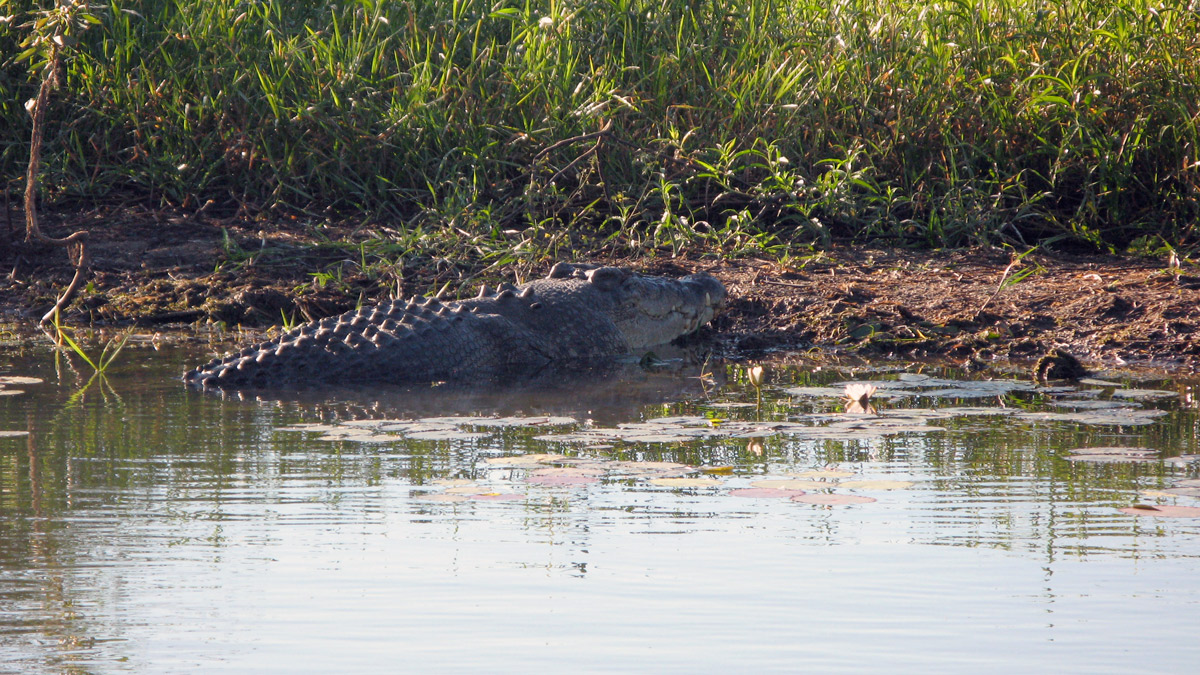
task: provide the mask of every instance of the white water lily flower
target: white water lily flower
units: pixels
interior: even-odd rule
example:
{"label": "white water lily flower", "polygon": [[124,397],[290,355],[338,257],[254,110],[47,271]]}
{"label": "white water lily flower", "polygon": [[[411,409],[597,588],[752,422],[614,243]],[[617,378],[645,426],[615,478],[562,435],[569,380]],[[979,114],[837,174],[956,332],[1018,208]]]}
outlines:
{"label": "white water lily flower", "polygon": [[876,412],[874,408],[871,404],[871,397],[876,393],[877,389],[875,385],[864,383],[851,383],[846,385],[845,394],[847,404],[846,409],[846,413],[873,414]]}
{"label": "white water lily flower", "polygon": [[762,386],[764,379],[764,367],[757,365],[750,368],[748,372],[749,381],[754,387],[759,388]]}

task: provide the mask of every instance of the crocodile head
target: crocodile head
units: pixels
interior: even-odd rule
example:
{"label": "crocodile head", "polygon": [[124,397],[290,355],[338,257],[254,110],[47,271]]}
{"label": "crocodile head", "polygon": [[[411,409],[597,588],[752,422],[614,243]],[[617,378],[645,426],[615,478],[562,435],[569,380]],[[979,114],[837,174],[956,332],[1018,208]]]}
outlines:
{"label": "crocodile head", "polygon": [[726,298],[726,290],[718,280],[708,274],[700,273],[677,279],[643,276],[623,268],[611,267],[588,268],[576,265],[569,270],[557,266],[551,273],[550,278],[560,278],[567,275],[585,278],[604,300],[607,306],[606,313],[610,316],[633,351],[667,343],[680,336],[694,332],[714,318],[723,306]]}

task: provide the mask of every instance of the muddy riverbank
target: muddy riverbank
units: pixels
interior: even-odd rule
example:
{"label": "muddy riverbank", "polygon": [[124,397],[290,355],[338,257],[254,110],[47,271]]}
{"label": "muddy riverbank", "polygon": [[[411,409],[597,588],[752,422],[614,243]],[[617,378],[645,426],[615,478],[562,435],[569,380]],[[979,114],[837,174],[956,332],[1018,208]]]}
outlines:
{"label": "muddy riverbank", "polygon": [[[1000,248],[932,252],[836,247],[784,261],[752,256],[725,258],[699,252],[684,258],[597,256],[590,261],[626,265],[665,275],[703,270],[720,278],[731,291],[727,312],[713,324],[712,338],[725,356],[745,358],[776,350],[810,349],[875,356],[947,357],[960,360],[1036,359],[1053,348],[1065,349],[1093,367],[1142,366],[1186,372],[1200,369],[1200,267],[1185,258],[1179,266],[1166,259],[1052,253],[1021,256]],[[68,325],[137,326],[162,331],[215,324],[259,328],[328,315],[393,295],[428,294],[448,285],[451,295],[506,277],[511,280],[543,273],[552,262],[483,269],[451,259],[407,255],[397,264],[368,261],[358,242],[369,241],[378,233],[363,229],[301,226],[214,221],[126,209],[44,216],[47,231],[60,236],[83,227],[90,231],[92,270],[88,285],[65,314]],[[48,309],[73,272],[63,250],[24,245],[16,213],[0,253],[0,322],[30,325]]]}

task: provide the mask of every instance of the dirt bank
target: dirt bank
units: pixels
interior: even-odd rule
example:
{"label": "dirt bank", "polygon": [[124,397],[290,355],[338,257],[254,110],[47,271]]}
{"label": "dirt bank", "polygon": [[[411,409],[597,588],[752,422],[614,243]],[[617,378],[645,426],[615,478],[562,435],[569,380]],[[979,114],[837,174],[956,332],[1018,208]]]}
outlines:
{"label": "dirt bank", "polygon": [[[1018,260],[1007,250],[983,249],[945,252],[868,250],[841,247],[787,263],[747,257],[716,261],[710,257],[638,259],[627,263],[657,273],[707,270],[727,284],[731,298],[726,314],[714,323],[716,342],[727,356],[745,357],[776,349],[814,348],[872,355],[945,356],[957,359],[1035,359],[1057,346],[1094,366],[1144,365],[1184,372],[1200,371],[1200,267],[1186,259],[1178,268],[1158,259],[1033,254]],[[223,222],[126,209],[52,215],[43,219],[49,232],[60,236],[83,227],[91,232],[92,281],[66,314],[68,324],[137,325],[158,330],[217,322],[230,326],[263,326],[327,315],[394,294],[424,294],[450,283],[451,292],[514,273],[511,269],[485,274],[451,260],[406,256],[404,266],[363,263],[360,251],[328,242],[366,240],[372,233],[348,228],[313,229],[287,222],[267,233],[259,224],[237,221]],[[12,213],[10,230],[1,229],[0,323],[33,323],[50,306],[73,272],[62,249],[30,247],[21,242],[20,213]]]}

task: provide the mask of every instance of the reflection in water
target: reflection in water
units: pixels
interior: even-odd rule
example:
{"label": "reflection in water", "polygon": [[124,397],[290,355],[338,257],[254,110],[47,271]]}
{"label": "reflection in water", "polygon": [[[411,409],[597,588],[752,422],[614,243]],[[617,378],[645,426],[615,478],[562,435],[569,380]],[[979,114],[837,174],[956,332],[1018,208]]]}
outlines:
{"label": "reflection in water", "polygon": [[[736,368],[720,369],[710,385],[691,364],[681,373],[629,372],[575,382],[533,383],[491,392],[441,387],[209,395],[183,389],[176,377],[196,354],[129,349],[107,380],[85,381],[37,350],[5,353],[0,373],[40,377],[20,395],[0,396],[0,431],[28,431],[0,440],[0,665],[26,671],[350,670],[393,662],[452,670],[648,667],[647,657],[685,668],[787,670],[799,657],[823,672],[873,665],[937,667],[944,658],[1120,670],[1134,661],[1097,645],[1152,637],[1161,644],[1190,645],[1200,591],[1195,571],[1200,520],[1143,518],[1118,511],[1136,502],[1198,504],[1193,496],[1138,496],[1196,475],[1198,417],[1191,383],[1040,388],[1013,379],[974,386],[921,375],[868,373],[852,379],[877,381],[876,415],[843,415],[846,372],[782,372],[759,394]],[[1070,449],[1148,447],[1177,462],[1072,462]],[[1197,654],[1183,646],[1140,655],[1139,666],[1170,668]],[[746,648],[739,656],[719,657],[707,647],[714,634]],[[797,503],[771,489],[821,495],[825,505]],[[880,661],[865,664],[858,644],[878,644]],[[1022,638],[1032,647],[1014,658],[1009,645]],[[393,422],[436,417],[433,428]],[[848,505],[838,495],[876,500]],[[501,424],[475,417],[521,417]]]}

